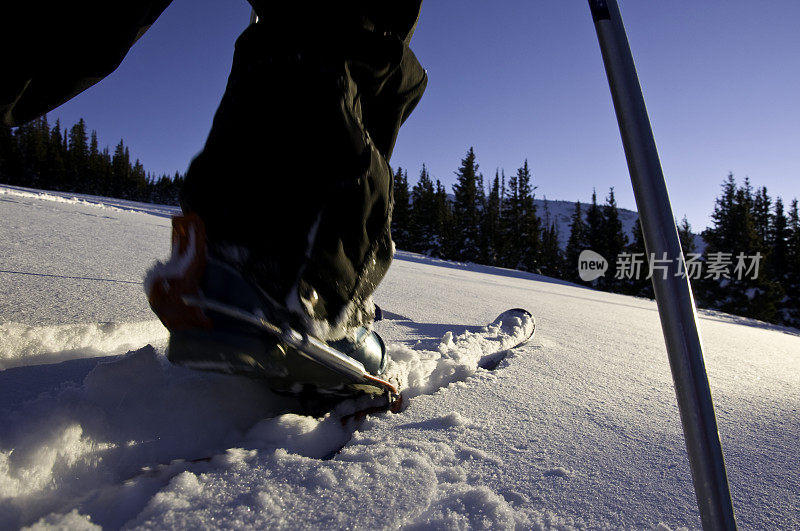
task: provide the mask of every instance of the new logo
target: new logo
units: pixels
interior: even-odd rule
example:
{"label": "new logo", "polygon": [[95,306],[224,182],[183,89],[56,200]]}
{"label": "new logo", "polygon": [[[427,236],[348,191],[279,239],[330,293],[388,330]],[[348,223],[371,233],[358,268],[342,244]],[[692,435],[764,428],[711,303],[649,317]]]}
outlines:
{"label": "new logo", "polygon": [[583,250],[579,256],[578,264],[579,274],[580,278],[587,283],[605,275],[608,268],[608,262],[603,256],[591,250]]}

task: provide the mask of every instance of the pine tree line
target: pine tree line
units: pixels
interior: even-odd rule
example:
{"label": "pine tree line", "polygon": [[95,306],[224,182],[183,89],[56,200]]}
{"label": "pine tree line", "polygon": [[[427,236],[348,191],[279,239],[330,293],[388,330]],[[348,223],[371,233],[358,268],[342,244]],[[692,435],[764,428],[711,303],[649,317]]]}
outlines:
{"label": "pine tree line", "polygon": [[[651,270],[640,225],[636,222],[630,240],[624,231],[613,187],[600,205],[595,191],[588,206],[577,202],[571,219],[569,236],[565,249],[560,248],[558,224],[552,219],[546,200],[542,213],[537,212],[531,172],[527,160],[508,180],[503,170],[498,170],[487,190],[471,147],[456,172],[456,180],[451,197],[438,179],[434,181],[424,164],[418,182],[409,189],[408,172],[399,167],[394,174],[394,213],[392,223],[393,238],[399,248],[447,259],[518,269],[585,284],[579,277],[578,258],[583,250],[590,249],[608,258],[610,271],[590,284],[599,289],[652,298]],[[797,200],[793,200],[787,213],[781,197],[772,202],[765,187],[754,191],[748,180],[739,188],[731,174],[726,180],[721,198],[717,198],[713,216],[714,226],[701,234],[707,245],[703,253],[697,253],[692,227],[685,216],[676,227],[686,259],[702,268],[688,271],[698,303],[704,307],[791,326],[800,326],[800,224]],[[746,257],[750,267],[755,256],[760,256],[758,271],[751,269],[742,276],[737,269],[737,257]],[[619,260],[634,257],[635,274],[620,274]],[[720,265],[720,252],[729,267],[724,275],[709,274],[715,264]]]}
{"label": "pine tree line", "polygon": [[[424,164],[417,183],[409,189],[408,172],[399,167],[394,175],[394,192],[395,204],[392,225],[393,238],[399,248],[446,259],[512,268],[579,282],[577,267],[578,257],[582,249],[592,249],[611,256],[628,248],[612,187],[604,205],[598,205],[595,193],[585,215],[579,202],[572,219],[572,229],[566,249],[561,249],[558,223],[552,218],[546,198],[541,214],[534,201],[536,188],[527,159],[509,179],[503,170],[498,169],[488,189],[479,170],[474,151],[471,147],[455,173],[457,178],[451,197],[438,179],[434,182]],[[611,282],[598,286],[604,289],[621,288]]]}
{"label": "pine tree line", "polygon": [[98,145],[97,133],[93,130],[89,134],[83,117],[71,127],[62,131],[59,119],[51,129],[45,115],[13,130],[0,123],[0,182],[42,189],[101,195],[131,200],[178,205],[178,193],[184,178],[178,173],[171,177],[164,175],[157,177],[146,172],[142,164],[138,159],[131,163],[129,149],[121,138],[112,154],[107,146],[101,151]]}
{"label": "pine tree line", "polygon": [[470,148],[456,172],[456,181],[451,198],[439,179],[434,182],[424,164],[417,183],[409,189],[408,172],[399,167],[394,175],[394,211],[392,223],[393,238],[399,248],[447,259],[485,264],[556,275],[562,271],[564,262],[563,253],[558,245],[558,231],[555,221],[546,213],[544,222],[537,213],[532,175],[527,160],[507,181],[504,172],[497,171],[487,193],[484,177],[479,171],[474,150]]}
{"label": "pine tree line", "polygon": [[[707,245],[702,259],[707,263],[714,261],[728,266],[729,273],[705,277],[698,284],[698,299],[703,305],[730,313],[800,328],[800,219],[797,199],[792,199],[787,213],[783,200],[779,197],[773,202],[765,186],[754,190],[747,177],[740,187],[731,173],[722,184],[722,193],[716,200],[712,216],[713,226],[701,233]],[[760,258],[752,269],[754,260],[744,264],[749,268],[742,274],[735,270],[740,264],[739,256]]]}

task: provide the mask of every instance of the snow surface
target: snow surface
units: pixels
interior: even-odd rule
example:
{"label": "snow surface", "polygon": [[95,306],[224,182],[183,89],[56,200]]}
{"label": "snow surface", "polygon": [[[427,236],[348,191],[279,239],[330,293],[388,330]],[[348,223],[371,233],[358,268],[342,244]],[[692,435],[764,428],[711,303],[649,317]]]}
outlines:
{"label": "snow surface", "polygon": [[[377,324],[397,367],[404,371],[411,400],[405,412],[372,417],[354,434],[331,418],[315,419],[289,413],[293,400],[274,396],[256,381],[172,367],[163,356],[166,333],[147,308],[140,281],[150,264],[169,255],[169,222],[166,213],[27,191],[0,186],[0,366],[0,529],[32,528],[355,528],[449,529],[694,528],[700,527],[658,315],[653,301],[594,291],[528,273],[434,260],[401,251],[375,296],[387,319]],[[708,367],[739,525],[744,529],[800,528],[800,331],[707,311],[701,318]],[[473,332],[509,307],[527,307],[537,318],[534,341],[516,350],[493,372],[477,368]],[[328,453],[353,435],[342,451],[329,460]]]}

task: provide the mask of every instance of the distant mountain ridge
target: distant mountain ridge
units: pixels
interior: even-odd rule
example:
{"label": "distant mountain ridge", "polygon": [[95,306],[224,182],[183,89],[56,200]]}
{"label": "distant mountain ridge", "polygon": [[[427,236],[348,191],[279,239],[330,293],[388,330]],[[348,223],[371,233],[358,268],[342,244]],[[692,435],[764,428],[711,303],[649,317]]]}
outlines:
{"label": "distant mountain ridge", "polygon": [[[537,210],[537,214],[546,225],[555,220],[558,231],[559,242],[562,249],[565,249],[570,235],[571,218],[575,210],[576,202],[563,200],[533,199]],[[621,220],[623,230],[629,242],[633,240],[633,228],[638,219],[638,212],[633,211],[626,209],[618,208],[620,222]],[[589,203],[581,203],[582,213],[585,221]]]}
{"label": "distant mountain ridge", "polygon": [[[571,220],[577,202],[564,200],[552,200],[544,198],[534,200],[537,216],[543,221],[543,226],[548,223],[548,219],[555,221],[558,231],[558,238],[561,249],[565,250],[570,234]],[[635,224],[638,220],[638,212],[618,207],[619,216],[624,233],[628,239],[629,244],[633,239],[633,231]],[[694,234],[696,252],[702,253],[705,247],[705,243],[699,234]],[[582,202],[581,205],[583,218],[585,222],[587,210],[590,204]],[[448,200],[454,201],[454,195],[448,193]]]}
{"label": "distant mountain ridge", "polygon": [[[536,207],[538,216],[542,219],[543,223],[548,223],[548,219],[555,221],[558,231],[559,243],[562,249],[566,248],[570,233],[571,219],[575,209],[576,202],[563,200],[533,199]],[[633,239],[633,230],[638,218],[638,212],[618,207],[619,217],[629,244]],[[695,244],[697,252],[702,252],[705,247],[705,243],[699,234],[694,234]],[[581,203],[582,213],[585,221],[589,203]]]}

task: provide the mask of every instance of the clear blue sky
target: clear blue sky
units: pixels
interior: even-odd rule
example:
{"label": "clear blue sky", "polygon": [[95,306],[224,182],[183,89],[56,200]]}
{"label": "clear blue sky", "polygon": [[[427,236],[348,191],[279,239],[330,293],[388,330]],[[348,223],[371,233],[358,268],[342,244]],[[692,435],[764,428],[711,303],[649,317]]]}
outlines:
{"label": "clear blue sky", "polygon": [[[540,198],[588,201],[594,186],[602,199],[613,185],[620,206],[636,209],[596,37],[586,0],[426,0],[412,47],[429,74],[428,92],[400,134],[391,165],[406,168],[413,184],[424,162],[432,174],[450,188],[461,158],[472,145],[488,183],[498,167],[511,174],[528,158]],[[706,226],[723,178],[732,170],[739,180],[749,175],[754,185],[767,185],[771,196],[800,197],[800,60],[800,2],[794,0],[758,2],[711,0],[620,1],[677,218],[686,214],[696,231]],[[51,122],[58,118],[70,125],[82,117],[98,132],[101,144],[113,147],[122,137],[148,170],[159,174],[185,170],[192,157],[201,149],[226,82],[236,37],[248,23],[249,7],[244,0],[175,0],[115,73],[96,86],[49,114]]]}

